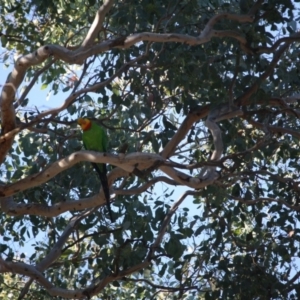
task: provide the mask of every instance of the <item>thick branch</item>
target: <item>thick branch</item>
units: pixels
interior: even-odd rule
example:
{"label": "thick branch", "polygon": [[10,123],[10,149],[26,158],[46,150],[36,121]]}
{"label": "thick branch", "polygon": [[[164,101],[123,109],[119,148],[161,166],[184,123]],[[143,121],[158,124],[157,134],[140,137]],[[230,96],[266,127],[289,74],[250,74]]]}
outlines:
{"label": "thick branch", "polygon": [[82,47],[86,47],[91,46],[94,42],[97,36],[103,25],[104,19],[107,13],[108,13],[114,2],[113,0],[106,0],[97,12],[94,20],[88,32],[86,37],[82,43]]}
{"label": "thick branch", "polygon": [[[67,157],[57,161],[50,165],[40,172],[29,176],[14,183],[4,186],[0,186],[0,197],[7,197],[19,192],[45,183],[58,174],[70,168],[81,161],[86,161],[100,163],[107,163],[118,167],[130,173],[133,172],[137,165],[140,170],[147,169],[155,163],[159,161],[163,162],[164,161],[158,154],[136,153],[132,153],[125,156],[121,155],[120,156],[106,153],[102,153],[91,151],[80,151],[72,154]],[[109,185],[111,185],[111,181],[109,180]]]}
{"label": "thick branch", "polygon": [[34,277],[34,279],[47,289],[50,289],[54,287],[44,276],[41,272],[40,272],[34,267],[30,265],[20,262],[12,262],[6,261],[4,262],[1,258],[0,261],[0,273],[4,273],[8,272],[11,273],[12,271],[15,273],[30,277]]}
{"label": "thick branch", "polygon": [[[188,175],[175,169],[167,164],[163,165],[165,161],[162,157],[157,154],[141,153],[131,153],[125,156],[120,154],[120,156],[111,154],[94,152],[95,151],[80,151],[74,153],[63,159],[57,161],[50,165],[40,172],[29,176],[14,183],[3,186],[0,186],[0,197],[6,198],[4,202],[9,203],[9,196],[13,195],[19,192],[45,183],[58,174],[70,168],[81,161],[86,161],[98,163],[107,163],[120,168],[129,173],[133,173],[135,169],[142,170],[148,169],[159,162],[158,168],[178,183],[197,189],[204,187],[211,183],[211,181],[203,181]],[[113,182],[108,175],[108,182],[110,186]]]}
{"label": "thick branch", "polygon": [[83,290],[68,290],[54,287],[54,285],[48,281],[44,275],[35,267],[28,264],[23,263],[19,262],[11,262],[5,261],[0,258],[0,273],[10,273],[13,271],[14,273],[33,278],[47,290],[51,296],[58,296],[69,299],[86,299],[86,295],[83,292]]}
{"label": "thick branch", "polygon": [[82,64],[85,59],[93,55],[99,54],[107,51],[113,48],[117,48],[124,49],[129,48],[135,44],[142,42],[148,42],[167,43],[174,42],[187,44],[191,46],[195,46],[203,44],[208,42],[214,37],[231,37],[236,39],[243,44],[246,43],[244,39],[238,32],[230,31],[221,31],[211,30],[204,35],[203,32],[200,36],[196,37],[188,35],[172,33],[165,34],[148,32],[139,33],[130,35],[126,37],[121,37],[111,40],[107,40],[86,49],[79,48],[78,50],[74,51],[69,50],[61,46],[55,45],[48,45],[44,47],[49,53],[49,55],[53,55],[55,58],[60,59],[68,63],[73,64]]}
{"label": "thick branch", "polygon": [[[15,203],[12,196],[1,199],[0,197],[1,210],[6,213],[10,215],[18,216],[23,215],[36,215],[42,217],[55,217],[69,211],[80,211],[91,208],[101,206],[107,204],[104,196],[101,192],[95,195],[88,198],[82,198],[77,200],[69,201],[62,201],[50,206],[42,204],[34,203],[27,203],[29,204],[21,203]],[[110,198],[113,199],[113,197]]]}
{"label": "thick branch", "polygon": [[184,139],[194,123],[205,117],[208,114],[209,110],[209,106],[205,106],[205,107],[198,108],[191,111],[188,114],[177,131],[172,138],[167,144],[160,154],[164,159],[168,158],[173,155],[179,143]]}
{"label": "thick branch", "polygon": [[[58,202],[53,205],[49,206],[44,204],[32,203],[17,203],[14,201],[12,196],[0,199],[0,206],[2,211],[7,214],[16,216],[25,215],[35,215],[43,217],[55,217],[59,215],[68,211],[80,211],[91,208],[102,206],[106,204],[106,201],[103,193],[99,193],[87,198],[83,198],[75,200]],[[126,190],[119,189],[112,192],[116,195],[126,195],[139,194],[146,190],[153,185],[158,182],[164,182],[168,184],[175,185],[179,185],[176,181],[163,176],[159,176],[149,181],[139,188],[134,189]],[[109,173],[108,178],[108,182],[114,182],[117,178],[124,177],[129,175],[129,173],[119,168],[115,168]],[[115,199],[112,195],[111,200]]]}

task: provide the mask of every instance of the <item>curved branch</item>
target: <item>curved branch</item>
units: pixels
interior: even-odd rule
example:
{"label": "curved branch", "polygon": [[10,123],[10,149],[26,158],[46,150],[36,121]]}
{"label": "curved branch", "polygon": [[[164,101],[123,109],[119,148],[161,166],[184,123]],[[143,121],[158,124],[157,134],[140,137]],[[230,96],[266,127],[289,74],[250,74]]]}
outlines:
{"label": "curved branch", "polygon": [[160,245],[164,235],[165,235],[167,228],[170,222],[172,217],[177,210],[178,208],[183,202],[187,196],[192,195],[199,195],[199,192],[190,191],[186,191],[173,205],[168,212],[163,221],[157,237],[155,241],[151,246],[151,250],[148,256],[150,260],[156,249]]}
{"label": "curved branch", "polygon": [[[69,201],[62,201],[50,206],[42,204],[32,203],[24,204],[26,203],[18,203],[14,202],[12,196],[1,199],[0,197],[1,210],[6,213],[10,215],[16,216],[25,215],[35,215],[43,217],[55,217],[69,211],[79,211],[100,206],[105,205],[105,198],[102,193],[100,193],[88,198],[82,198],[77,200]],[[110,198],[113,199],[113,197]]]}
{"label": "curved branch", "polygon": [[86,295],[84,294],[84,290],[68,290],[61,288],[56,287],[50,282],[47,279],[37,268],[28,264],[20,262],[11,262],[5,261],[0,257],[0,273],[10,273],[12,272],[32,278],[33,278],[47,290],[51,296],[58,296],[69,299],[86,299]]}
{"label": "curved branch", "polygon": [[[243,115],[243,111],[242,111],[237,107],[233,106],[228,103],[222,103],[210,111],[205,123],[206,126],[210,131],[212,135],[215,149],[212,154],[210,160],[215,161],[220,160],[223,152],[223,148],[222,133],[220,128],[216,122],[235,117]],[[202,168],[202,169],[199,175],[199,179],[203,179],[207,178],[212,180],[218,178],[218,174],[216,171],[216,166],[210,166]]]}
{"label": "curved branch", "polygon": [[[12,196],[0,199],[0,203],[1,209],[4,213],[15,216],[26,215],[35,215],[43,217],[55,217],[59,215],[68,211],[80,211],[96,207],[102,206],[106,204],[105,198],[103,194],[99,192],[99,193],[87,198],[82,198],[77,200],[65,201],[58,202],[53,205],[47,205],[35,203],[17,203],[14,201]],[[112,191],[116,195],[128,195],[139,194],[146,190],[151,186],[158,182],[163,182],[174,185],[178,185],[179,184],[175,181],[166,177],[160,176],[159,177],[152,179],[142,186],[136,189],[124,190],[119,189]],[[115,169],[108,175],[109,182],[113,181],[121,176],[127,176],[130,174],[119,169]],[[115,199],[111,196],[111,200]]]}
{"label": "curved branch", "polygon": [[[36,266],[36,269],[41,272],[43,272],[48,267],[55,261],[59,258],[62,252],[62,249],[67,240],[72,233],[76,228],[78,224],[79,223],[86,217],[90,214],[87,212],[73,218],[66,227],[64,231],[50,251]],[[35,279],[31,277],[25,285],[20,294],[18,299],[22,299],[27,293],[31,284],[32,284],[34,280]]]}
{"label": "curved branch", "polygon": [[[141,42],[148,42],[167,43],[174,42],[186,44],[193,46],[200,45],[209,42],[214,37],[230,37],[235,39],[244,45],[245,40],[238,32],[230,31],[222,31],[212,30],[206,31],[204,30],[201,35],[196,37],[184,34],[170,33],[166,34],[160,33],[145,32],[133,34],[128,36],[120,37],[111,40],[107,40],[88,48],[80,48],[74,51],[69,50],[62,46],[56,45],[48,45],[41,47],[51,55],[68,63],[77,64],[82,64],[85,59],[91,56],[105,52],[114,48],[125,49],[129,48],[134,45]],[[247,21],[252,20],[250,17]]]}
{"label": "curved branch", "polygon": [[50,62],[43,67],[36,71],[30,83],[26,88],[22,95],[21,96],[14,105],[14,107],[15,109],[22,104],[29,92],[36,82],[38,78],[41,74],[47,70],[54,64],[55,60],[51,60]]}
{"label": "curved branch", "polygon": [[257,128],[264,129],[265,129],[273,133],[284,133],[289,134],[295,137],[300,138],[300,133],[297,131],[292,129],[280,127],[279,126],[275,126],[263,124],[259,122],[251,120],[247,120],[248,122]]}
{"label": "curved branch", "polygon": [[150,187],[156,183],[159,182],[164,182],[168,184],[176,186],[179,185],[178,182],[167,177],[161,176],[157,177],[156,177],[148,181],[143,185],[141,187],[132,189],[124,190],[120,190],[118,189],[114,190],[115,194],[118,195],[129,195],[140,194],[145,191]]}
{"label": "curved branch", "polygon": [[82,43],[82,47],[86,47],[91,46],[94,42],[96,38],[98,33],[101,29],[103,25],[104,19],[107,13],[108,13],[114,2],[114,0],[106,0],[97,12],[94,20],[86,36],[86,37]]}
{"label": "curved branch", "polygon": [[[79,151],[68,156],[53,163],[40,172],[29,176],[14,183],[4,186],[0,186],[0,197],[7,197],[22,191],[39,185],[48,181],[58,174],[70,168],[81,161],[87,161],[97,163],[107,163],[119,167],[127,172],[132,173],[137,167],[142,170],[151,167],[155,163],[164,161],[158,154],[138,153],[131,153],[127,155],[117,155],[92,151]],[[113,182],[108,178],[109,186]]]}
{"label": "curved branch", "polygon": [[[204,187],[214,182],[210,179],[206,180],[201,180],[198,178],[192,177],[171,167],[160,155],[147,153],[131,153],[127,155],[117,155],[92,151],[78,151],[68,156],[53,163],[40,172],[29,176],[14,183],[0,186],[0,197],[7,197],[15,194],[21,191],[43,184],[60,173],[70,168],[76,164],[83,161],[98,163],[107,163],[115,166],[129,173],[133,173],[137,170],[141,171],[142,170],[148,169],[154,166],[162,171],[169,176],[179,184],[187,185],[192,188],[199,189]],[[108,182],[110,186],[112,184],[112,180],[108,174]]]}
{"label": "curved branch", "polygon": [[260,85],[260,83],[270,76],[278,62],[282,54],[287,50],[291,43],[291,41],[284,44],[274,53],[273,58],[265,72],[260,76],[257,80],[244,94],[237,98],[235,102],[236,105],[240,106],[245,105],[245,104],[249,99],[258,89]]}
{"label": "curved branch", "polygon": [[181,125],[177,131],[171,139],[160,153],[162,157],[166,159],[173,155],[179,143],[184,139],[194,123],[205,117],[208,113],[209,111],[209,107],[208,105],[206,106],[191,110],[181,124]]}
{"label": "curved branch", "polygon": [[231,195],[229,195],[229,197],[237,201],[247,205],[251,205],[256,204],[256,203],[265,201],[270,202],[274,202],[282,204],[295,211],[299,211],[300,209],[300,205],[292,205],[286,202],[285,200],[281,199],[269,198],[265,197],[259,198],[253,200],[249,200],[243,199],[242,198]]}
{"label": "curved branch", "polygon": [[[18,88],[22,82],[25,76],[27,69],[31,66],[37,65],[41,63],[48,58],[49,54],[42,46],[36,51],[27,55],[21,57],[16,61],[15,66],[13,70],[8,77],[3,87],[0,97],[0,113],[2,130],[1,135],[5,134],[13,130],[16,126],[15,113],[15,109],[13,103],[15,99],[16,92]],[[4,160],[6,155],[13,143],[13,136],[5,138],[5,143],[1,144],[0,151],[0,165]]]}
{"label": "curved branch", "polygon": [[30,277],[34,277],[37,282],[38,282],[47,289],[51,289],[55,286],[49,282],[44,275],[40,272],[34,267],[28,264],[27,264],[20,262],[14,262],[4,261],[1,257],[0,259],[0,273],[12,272],[26,276]]}
{"label": "curved branch", "polygon": [[300,38],[299,34],[296,34],[289,37],[284,37],[279,39],[270,47],[261,47],[259,48],[254,52],[259,53],[274,53],[275,50],[284,42],[291,44],[292,43],[300,40]]}

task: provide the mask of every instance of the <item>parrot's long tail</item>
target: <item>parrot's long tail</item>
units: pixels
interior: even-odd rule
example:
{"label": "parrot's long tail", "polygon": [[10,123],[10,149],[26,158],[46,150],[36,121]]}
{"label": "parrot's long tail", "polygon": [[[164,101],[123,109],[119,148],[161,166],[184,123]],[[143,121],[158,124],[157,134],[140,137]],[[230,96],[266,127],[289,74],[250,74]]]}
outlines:
{"label": "parrot's long tail", "polygon": [[106,174],[107,172],[106,168],[106,164],[101,164],[101,166],[103,170],[100,170],[99,166],[95,163],[92,163],[93,166],[97,173],[98,173],[99,177],[104,193],[106,199],[106,203],[111,221],[111,222],[115,222],[113,220],[111,207],[110,206],[110,195],[108,183]]}

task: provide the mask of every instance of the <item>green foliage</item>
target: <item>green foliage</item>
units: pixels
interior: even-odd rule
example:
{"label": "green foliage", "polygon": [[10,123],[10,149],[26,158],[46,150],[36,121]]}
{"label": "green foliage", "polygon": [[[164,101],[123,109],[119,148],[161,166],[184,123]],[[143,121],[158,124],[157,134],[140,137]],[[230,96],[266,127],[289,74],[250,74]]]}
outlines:
{"label": "green foliage", "polygon": [[[77,117],[95,118],[108,130],[110,152],[118,155],[120,145],[126,143],[126,153],[142,152],[159,154],[174,137],[189,114],[205,111],[206,106],[213,108],[232,99],[243,108],[244,116],[219,122],[224,148],[223,157],[217,169],[220,176],[218,181],[199,190],[192,196],[187,197],[165,226],[166,221],[184,190],[162,181],[154,185],[151,180],[164,175],[157,167],[139,176],[133,173],[125,178],[119,176],[113,183],[112,190],[128,192],[116,194],[112,204],[116,223],[110,225],[105,206],[98,207],[79,221],[61,249],[61,255],[42,273],[51,284],[62,289],[81,289],[104,283],[97,297],[108,299],[294,299],[300,298],[298,259],[300,254],[298,225],[299,218],[299,100],[292,103],[284,102],[286,97],[299,93],[299,38],[294,40],[272,68],[273,55],[262,49],[274,45],[280,37],[297,35],[299,17],[293,3],[287,0],[263,2],[251,23],[239,23],[228,19],[217,22],[213,29],[238,32],[247,42],[244,46],[235,38],[214,38],[198,46],[179,43],[140,42],[126,49],[114,47],[105,52],[89,57],[83,66],[74,67],[58,60],[41,74],[37,82],[39,89],[65,99],[78,90],[102,83],[93,93],[83,93],[57,115],[44,117],[19,133],[0,171],[1,181],[10,185],[36,173],[35,181],[51,163],[82,149],[76,122]],[[13,196],[14,203],[27,205],[27,212],[20,214],[0,212],[0,257],[9,262],[25,262],[34,266],[52,252],[72,220],[84,213],[76,206],[79,201],[89,199],[99,193],[99,182],[89,162],[82,162],[60,173],[41,185],[16,192]],[[104,1],[94,0],[44,1],[4,0],[0,9],[0,26],[3,64],[8,65],[16,52],[20,54],[34,53],[40,46],[54,44],[74,49],[79,46],[87,34],[96,13]],[[246,14],[256,1],[198,1],[126,0],[115,2],[105,19],[103,27],[95,41],[99,43],[135,33],[147,32],[199,36],[211,18],[220,13]],[[212,138],[201,120],[194,123],[169,160],[187,166],[182,172],[196,179],[200,171],[200,164],[207,161],[214,149]],[[8,299],[9,292],[16,300],[28,278],[17,275],[4,274],[0,279],[0,299]],[[29,94],[17,111],[18,125],[26,125],[40,115],[41,108],[33,102],[35,95]],[[27,299],[53,299],[44,287],[34,282],[26,295]],[[47,212],[71,201],[75,204],[65,212],[48,217]],[[29,69],[25,76],[26,84],[31,81],[42,64]],[[108,81],[123,65],[127,64],[114,80]],[[146,53],[137,63],[131,61]],[[244,96],[255,86],[249,97]],[[37,215],[31,213],[39,208]]]}

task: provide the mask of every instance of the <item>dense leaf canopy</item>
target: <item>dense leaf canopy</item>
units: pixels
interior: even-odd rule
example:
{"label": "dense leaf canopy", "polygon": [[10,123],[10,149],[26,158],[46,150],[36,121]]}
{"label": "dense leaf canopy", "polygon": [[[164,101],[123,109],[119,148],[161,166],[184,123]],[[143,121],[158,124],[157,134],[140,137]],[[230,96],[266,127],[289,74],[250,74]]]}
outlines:
{"label": "dense leaf canopy", "polygon": [[[47,0],[4,0],[0,8],[1,62],[12,71],[1,87],[0,186],[0,298],[5,299],[119,299],[299,299],[300,211],[299,161],[300,103],[298,1],[280,0],[261,1],[189,0],[118,0]],[[105,153],[84,151],[77,122],[80,117],[89,117],[106,129],[109,137],[109,151]],[[114,223],[110,220],[100,182],[90,162],[107,163]],[[59,99],[60,104],[43,110],[44,99],[37,99],[36,87],[47,90],[52,99]]]}

